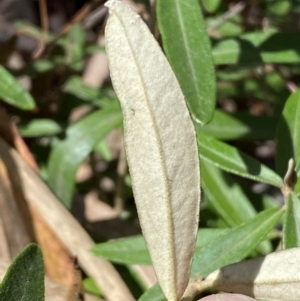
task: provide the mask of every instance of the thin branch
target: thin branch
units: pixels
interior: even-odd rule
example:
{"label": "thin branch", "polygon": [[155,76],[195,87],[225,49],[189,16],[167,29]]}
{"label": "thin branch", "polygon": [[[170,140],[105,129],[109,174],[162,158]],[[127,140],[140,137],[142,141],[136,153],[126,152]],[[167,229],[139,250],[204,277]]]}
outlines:
{"label": "thin branch", "polygon": [[48,16],[47,5],[46,0],[39,0],[39,7],[41,19],[42,27],[47,36],[48,32],[49,34],[49,20]]}
{"label": "thin branch", "polygon": [[226,22],[231,19],[236,15],[242,11],[243,11],[246,6],[246,2],[245,1],[241,1],[236,4],[228,11],[219,18],[209,26],[208,31],[212,31],[217,28],[224,24]]}

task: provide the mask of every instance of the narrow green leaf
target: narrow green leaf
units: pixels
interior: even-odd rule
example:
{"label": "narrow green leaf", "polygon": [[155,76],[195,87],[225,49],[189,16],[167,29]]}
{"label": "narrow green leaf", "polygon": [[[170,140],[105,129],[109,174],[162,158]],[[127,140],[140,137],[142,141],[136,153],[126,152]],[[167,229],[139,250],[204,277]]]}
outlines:
{"label": "narrow green leaf", "polygon": [[253,32],[242,35],[237,38],[232,38],[219,41],[213,48],[212,52],[213,54],[214,62],[216,65],[223,64],[238,64],[253,63],[257,64],[266,63],[293,63],[300,62],[300,45],[298,42],[300,38],[300,34],[297,32],[278,32],[271,31],[267,32]]}
{"label": "narrow green leaf", "polygon": [[62,129],[62,128],[58,123],[53,120],[49,119],[33,119],[26,124],[22,124],[18,126],[18,128],[20,132],[23,137],[31,137],[48,136],[55,135],[61,133]]}
{"label": "narrow green leaf", "polygon": [[217,140],[202,133],[198,131],[197,132],[199,149],[200,153],[200,158],[213,163],[220,168],[231,173],[257,181],[273,185],[273,186],[280,187],[282,186],[282,179],[273,171],[264,165],[247,155],[240,151],[236,148]]}
{"label": "narrow green leaf", "polygon": [[209,198],[210,203],[218,214],[220,216],[221,216],[228,225],[228,226],[233,227],[238,225],[251,218],[256,215],[256,211],[238,184],[233,181],[230,176],[224,173],[219,169],[212,164],[207,161],[201,160],[201,179],[203,188],[205,193]]}
{"label": "narrow green leaf", "polygon": [[284,222],[283,233],[283,248],[285,249],[289,248],[300,247],[300,200],[294,193],[290,193],[287,200],[287,208]]}
{"label": "narrow green leaf", "polygon": [[[102,257],[114,262],[124,264],[142,264],[146,265],[151,264],[151,261],[143,235],[133,237],[120,239],[104,243],[98,244],[91,249],[91,252],[97,256]],[[213,240],[215,240],[219,235],[223,234],[229,230],[227,229],[200,229],[198,232],[196,246],[196,250],[198,250]]]}
{"label": "narrow green leaf", "polygon": [[296,163],[300,158],[300,89],[289,97],[286,103],[281,117],[279,121],[276,133],[276,140],[277,144],[276,153],[276,168],[278,173],[283,177],[287,170],[289,158],[293,158]]}
{"label": "narrow green leaf", "polygon": [[63,88],[63,91],[70,94],[74,95],[79,98],[87,102],[89,102],[97,106],[101,106],[104,104],[103,100],[104,96],[98,88],[92,87],[87,85],[83,83],[82,78],[78,76],[72,76],[65,84]]}
{"label": "narrow green leaf", "polygon": [[244,259],[263,239],[277,224],[284,211],[280,209],[269,209],[261,212],[251,219],[240,225],[234,228],[229,232],[218,237],[218,240],[214,241],[202,248],[199,252],[195,253],[194,261],[191,276],[196,279],[202,276],[206,277],[210,273],[224,266]]}
{"label": "narrow green leaf", "polygon": [[[280,219],[284,211],[279,209],[269,209],[260,213],[250,220],[219,236],[218,239],[211,242],[195,253],[192,269],[191,277],[194,279],[198,279],[200,277],[206,277],[212,272],[224,266],[240,261],[250,254],[250,253],[262,240],[276,225]],[[139,301],[150,301],[154,300],[159,301],[166,301],[158,285],[157,284],[142,295]]]}
{"label": "narrow green leaf", "polygon": [[187,1],[177,0],[157,0],[157,17],[159,26],[163,40],[164,48],[173,68],[193,117],[198,123],[205,124],[211,120],[215,106],[216,92],[215,74],[211,52],[210,42],[206,31],[206,27],[202,15],[198,0],[191,0]]}
{"label": "narrow green leaf", "polygon": [[196,130],[212,136],[217,139],[224,140],[249,139],[255,139],[259,140],[272,139],[275,137],[275,129],[278,119],[273,117],[267,116],[252,116],[254,115],[240,113],[232,114],[227,113],[220,110],[215,110],[213,118],[211,122],[203,126],[196,124]]}
{"label": "narrow green leaf", "polygon": [[0,300],[15,301],[44,301],[44,266],[42,253],[39,247],[34,244],[30,244],[18,255],[10,266],[0,287]]}
{"label": "narrow green leaf", "polygon": [[99,142],[113,129],[122,125],[122,116],[119,106],[115,106],[99,111],[101,110],[92,113],[75,124],[69,127],[67,131],[67,138],[56,145],[52,151],[50,156],[48,168],[48,181],[49,185],[57,195],[60,200],[69,208],[71,207],[72,197],[76,171],[80,165],[92,150],[98,141]]}
{"label": "narrow green leaf", "polygon": [[83,57],[84,55],[85,33],[83,26],[81,23],[75,23],[68,34],[67,39],[67,43],[66,41],[65,45],[67,52],[67,59],[69,60],[68,65],[74,69],[75,70],[82,70],[84,63]]}
{"label": "narrow green leaf", "polygon": [[31,110],[35,108],[35,104],[33,98],[7,70],[4,67],[0,66],[0,98],[2,99],[9,104],[21,109],[26,110]]}

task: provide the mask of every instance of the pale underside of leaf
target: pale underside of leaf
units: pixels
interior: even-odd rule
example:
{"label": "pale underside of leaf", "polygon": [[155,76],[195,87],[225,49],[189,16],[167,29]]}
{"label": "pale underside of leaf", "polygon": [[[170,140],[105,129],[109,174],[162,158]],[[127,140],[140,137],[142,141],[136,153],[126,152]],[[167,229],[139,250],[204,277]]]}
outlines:
{"label": "pale underside of leaf", "polygon": [[200,179],[195,132],[184,98],[174,74],[159,46],[140,17],[128,7],[117,1],[109,1],[110,15],[106,28],[106,44],[113,86],[121,102],[124,118],[125,144],[128,162],[133,184],[133,189],[141,225],[158,279],[166,297],[170,301],[178,301],[187,286],[198,225],[200,194]]}
{"label": "pale underside of leaf", "polygon": [[211,282],[214,288],[224,291],[244,294],[259,299],[263,299],[273,301],[300,301],[300,248],[294,248],[270,254],[264,257],[245,261],[227,266],[210,274],[206,279],[206,281]]}

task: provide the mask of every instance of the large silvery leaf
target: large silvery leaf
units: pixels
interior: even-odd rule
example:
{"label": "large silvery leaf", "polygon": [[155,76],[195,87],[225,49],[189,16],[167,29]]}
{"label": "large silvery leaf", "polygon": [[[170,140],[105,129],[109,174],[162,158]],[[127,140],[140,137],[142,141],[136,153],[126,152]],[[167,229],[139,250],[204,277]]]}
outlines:
{"label": "large silvery leaf", "polygon": [[125,142],[127,157],[133,184],[133,189],[141,225],[158,279],[166,296],[169,301],[175,301],[180,299],[188,283],[198,224],[198,220],[200,196],[200,184],[199,165],[195,132],[184,98],[174,74],[159,46],[140,17],[125,5],[118,1],[108,1],[110,15],[106,29],[106,46],[113,85],[122,105],[124,120]]}
{"label": "large silvery leaf", "polygon": [[273,253],[264,257],[245,261],[240,263],[232,264],[214,272],[207,277],[206,281],[211,283],[212,286],[217,289],[228,292],[240,293],[259,299],[274,301],[296,301],[300,300],[300,292],[299,288],[300,284],[300,248],[295,248]]}

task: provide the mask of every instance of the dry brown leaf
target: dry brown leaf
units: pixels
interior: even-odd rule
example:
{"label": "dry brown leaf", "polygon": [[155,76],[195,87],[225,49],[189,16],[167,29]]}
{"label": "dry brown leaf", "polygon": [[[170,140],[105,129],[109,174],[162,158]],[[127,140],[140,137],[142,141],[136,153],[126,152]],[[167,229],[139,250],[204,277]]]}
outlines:
{"label": "dry brown leaf", "polygon": [[33,205],[43,217],[49,227],[72,255],[77,255],[80,262],[81,266],[89,276],[93,277],[105,295],[108,301],[133,301],[134,299],[129,290],[117,272],[111,264],[105,260],[96,257],[91,254],[90,250],[95,244],[84,230],[66,209],[53,194],[45,184],[39,177],[20,157],[15,150],[9,147],[0,136],[0,156],[10,172],[11,181],[18,181],[21,185],[24,196],[30,205]]}
{"label": "dry brown leaf", "polygon": [[[5,165],[1,164],[0,172],[2,196],[6,195],[1,206],[0,215],[1,217],[1,212],[5,214],[4,218],[6,219],[5,226],[11,234],[7,238],[9,241],[8,245],[12,252],[10,258],[11,259],[25,247],[28,242],[38,242],[43,251],[46,273],[51,279],[65,285],[72,286],[72,264],[69,253],[61,242],[45,222],[44,218],[41,216],[34,206],[28,206],[22,190],[22,185],[18,179],[11,174],[11,170],[6,170]],[[17,128],[11,120],[5,110],[0,108],[0,133],[11,146],[15,147],[20,155],[32,169],[38,172],[38,167],[28,147],[19,133]],[[10,241],[15,238],[19,237],[19,245],[15,245],[17,242]],[[6,220],[11,217],[11,222]]]}
{"label": "dry brown leaf", "polygon": [[124,117],[125,143],[128,163],[132,178],[134,194],[141,225],[148,247],[156,274],[163,291],[169,301],[179,300],[188,284],[191,262],[193,254],[198,223],[200,195],[200,181],[198,155],[195,132],[183,95],[175,76],[167,60],[156,41],[141,18],[128,7],[119,1],[111,0],[106,3],[110,10],[110,15],[106,28],[106,46],[113,85],[121,103]]}

